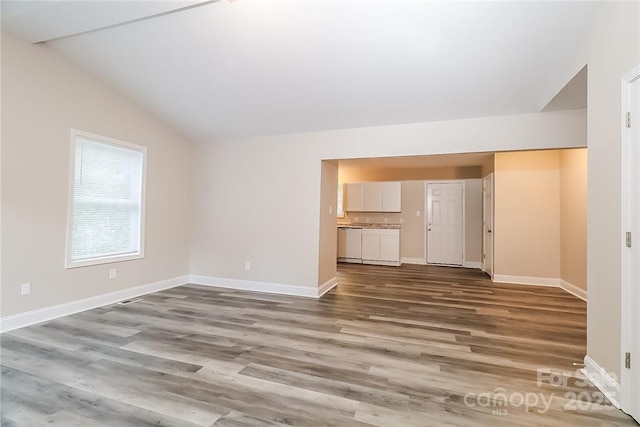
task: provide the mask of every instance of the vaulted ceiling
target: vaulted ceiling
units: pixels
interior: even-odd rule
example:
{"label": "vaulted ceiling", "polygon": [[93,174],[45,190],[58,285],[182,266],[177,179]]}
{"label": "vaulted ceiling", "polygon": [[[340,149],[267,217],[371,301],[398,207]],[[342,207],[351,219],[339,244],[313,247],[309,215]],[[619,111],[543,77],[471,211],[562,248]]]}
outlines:
{"label": "vaulted ceiling", "polygon": [[576,49],[597,3],[593,2],[509,1],[494,2],[474,1],[340,0],[134,1],[123,2],[63,1],[30,2],[22,1],[2,1],[3,28],[33,42],[42,42],[74,60],[154,112],[188,136],[199,141],[225,137],[262,135],[538,112],[551,100],[545,97],[557,80],[558,64]]}

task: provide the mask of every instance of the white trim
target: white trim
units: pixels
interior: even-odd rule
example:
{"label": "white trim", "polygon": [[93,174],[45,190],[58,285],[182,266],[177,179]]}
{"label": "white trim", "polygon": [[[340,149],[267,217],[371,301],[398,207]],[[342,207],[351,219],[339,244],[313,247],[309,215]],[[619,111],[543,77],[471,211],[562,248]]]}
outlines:
{"label": "white trim", "polygon": [[462,267],[467,268],[482,269],[482,263],[477,261],[467,261],[465,260]]}
{"label": "white trim", "polygon": [[594,361],[588,354],[584,359],[585,366],[582,370],[583,373],[604,395],[616,408],[620,409],[620,405],[619,401],[621,389],[620,385],[610,374]]}
{"label": "white trim", "polygon": [[552,287],[561,287],[561,279],[553,278],[530,277],[526,276],[518,276],[504,275],[494,274],[493,281],[497,283],[507,283],[525,285],[545,286]]}
{"label": "white trim", "polygon": [[338,285],[338,281],[337,277],[334,277],[318,287],[318,298],[322,297],[325,294]]}
{"label": "white trim", "polygon": [[583,300],[583,301],[587,301],[587,291],[583,289],[564,280],[560,279],[560,287],[566,291]]}
{"label": "white trim", "polygon": [[[638,248],[637,244],[640,231],[637,219],[639,212],[634,212],[633,202],[634,192],[638,191],[635,177],[640,173],[637,169],[639,160],[633,152],[632,129],[626,127],[626,112],[631,112],[632,106],[632,100],[631,85],[640,78],[640,64],[621,79],[621,176],[621,226],[620,234],[621,253],[621,344],[620,351],[622,356],[620,361],[621,385],[620,402],[624,411],[637,418],[640,411],[638,403],[640,388],[637,384],[638,372],[636,366],[632,370],[625,367],[623,362],[625,353],[632,353],[634,361],[637,365],[637,350],[640,346],[640,333],[635,326],[640,318],[636,285],[639,280],[637,262]],[[633,248],[627,248],[625,242],[625,234],[628,230],[633,233]],[[638,117],[632,117],[632,126],[638,126]]]}
{"label": "white trim", "polygon": [[0,319],[0,332],[7,332],[16,329],[55,319],[61,317],[96,308],[115,303],[122,300],[134,298],[143,295],[187,284],[189,280],[189,276],[182,276],[104,294],[79,300],[52,306],[23,313],[4,317]]}
{"label": "white trim", "polygon": [[222,278],[209,276],[195,275],[190,275],[189,283],[200,285],[250,291],[306,297],[319,298],[319,286],[312,287],[282,284],[226,278]]}
{"label": "white trim", "polygon": [[560,288],[569,293],[587,302],[587,291],[561,279],[557,278],[545,278],[521,276],[501,275],[495,274],[492,282],[501,283],[538,286],[555,287]]}
{"label": "white trim", "polygon": [[409,264],[426,265],[426,259],[422,258],[421,258],[401,257],[401,264]]}
{"label": "white trim", "polygon": [[[145,257],[145,226],[146,222],[145,217],[146,193],[147,147],[75,129],[71,129],[70,134],[71,138],[69,171],[68,178],[68,190],[66,232],[65,257],[65,269],[97,265],[141,259]],[[138,251],[131,253],[125,253],[103,256],[98,256],[87,259],[77,260],[73,260],[71,254],[74,201],[76,141],[79,137],[97,143],[123,148],[141,153],[142,157],[140,184],[140,201],[139,246]]]}

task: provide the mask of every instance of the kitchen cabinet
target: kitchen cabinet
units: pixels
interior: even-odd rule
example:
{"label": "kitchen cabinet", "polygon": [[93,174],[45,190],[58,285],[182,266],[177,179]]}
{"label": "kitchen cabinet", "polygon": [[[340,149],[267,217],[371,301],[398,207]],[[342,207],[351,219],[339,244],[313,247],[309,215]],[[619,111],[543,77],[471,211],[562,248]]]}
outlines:
{"label": "kitchen cabinet", "polygon": [[364,184],[364,193],[365,195],[364,202],[365,212],[383,212],[383,187],[382,183],[374,182],[376,183],[368,183]]}
{"label": "kitchen cabinet", "polygon": [[338,261],[343,262],[362,263],[362,228],[354,228],[340,227],[338,230]]}
{"label": "kitchen cabinet", "polygon": [[365,211],[365,183],[346,183],[343,188],[344,206],[343,211]]}
{"label": "kitchen cabinet", "polygon": [[401,212],[401,182],[371,182],[367,183],[345,183],[345,197],[344,210],[348,212]]}
{"label": "kitchen cabinet", "polygon": [[362,255],[363,263],[387,265],[400,265],[400,230],[396,229],[362,229]]}
{"label": "kitchen cabinet", "polygon": [[401,182],[381,182],[382,190],[382,212],[401,212]]}

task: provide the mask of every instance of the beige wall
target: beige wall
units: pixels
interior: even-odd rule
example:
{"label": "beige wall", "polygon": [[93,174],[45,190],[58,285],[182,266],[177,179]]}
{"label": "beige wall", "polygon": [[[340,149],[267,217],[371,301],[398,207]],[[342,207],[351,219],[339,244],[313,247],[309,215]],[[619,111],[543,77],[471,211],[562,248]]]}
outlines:
{"label": "beige wall", "polygon": [[482,210],[483,199],[482,184],[482,179],[473,179],[465,181],[465,261],[470,262],[481,263],[483,251]]}
{"label": "beige wall", "polygon": [[[424,181],[402,181],[402,212],[401,216],[403,224],[401,230],[401,258],[412,258],[416,261],[425,259],[425,186]],[[415,215],[417,211],[421,214],[419,216]]]}
{"label": "beige wall", "polygon": [[561,279],[584,290],[587,290],[587,149],[561,150],[559,154],[560,170],[560,222],[561,238],[560,242],[561,258]]}
{"label": "beige wall", "polygon": [[481,170],[481,177],[483,178],[495,171],[495,164],[494,166],[495,160],[495,155],[493,155],[482,165]]}
{"label": "beige wall", "polygon": [[322,284],[336,277],[337,240],[336,219],[336,210],[338,179],[338,164],[334,161],[321,161],[321,168],[320,227],[320,242],[318,284]]}
{"label": "beige wall", "polygon": [[495,184],[494,249],[494,274],[500,275],[556,279],[560,278],[560,218],[559,151],[531,151],[527,152],[495,153]]}
{"label": "beige wall", "polygon": [[[28,44],[2,33],[2,204],[2,270],[1,275],[2,317],[188,274],[189,239],[188,225],[190,144],[151,115],[46,46]],[[146,209],[146,253],[144,259],[104,265],[64,270],[70,153],[70,128],[78,129],[146,146],[148,150]],[[20,296],[20,283],[31,282],[31,295]],[[117,267],[117,279],[108,280],[108,269]]]}
{"label": "beige wall", "polygon": [[481,167],[453,167],[431,168],[365,168],[351,167],[349,168],[339,167],[339,182],[356,182],[379,181],[405,181],[428,180],[453,180],[481,178]]}
{"label": "beige wall", "polygon": [[561,279],[586,291],[587,215],[587,148],[566,150],[497,153],[495,157],[495,249],[494,253],[495,274],[502,275],[551,279]]}

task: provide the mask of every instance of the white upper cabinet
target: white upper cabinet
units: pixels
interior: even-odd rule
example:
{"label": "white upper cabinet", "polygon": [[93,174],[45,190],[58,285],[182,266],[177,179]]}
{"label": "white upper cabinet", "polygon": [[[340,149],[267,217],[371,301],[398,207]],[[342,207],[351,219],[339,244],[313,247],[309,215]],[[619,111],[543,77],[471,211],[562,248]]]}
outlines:
{"label": "white upper cabinet", "polygon": [[401,182],[381,182],[382,188],[382,212],[401,212]]}
{"label": "white upper cabinet", "polygon": [[344,200],[344,211],[365,211],[365,183],[345,183],[344,186],[343,194]]}
{"label": "white upper cabinet", "polygon": [[364,183],[365,195],[365,199],[364,210],[368,212],[383,212],[383,188],[382,183],[374,182],[376,183]]}
{"label": "white upper cabinet", "polygon": [[348,183],[344,184],[345,201],[344,206],[344,211],[365,212],[401,212],[401,182],[370,182],[368,183]]}

